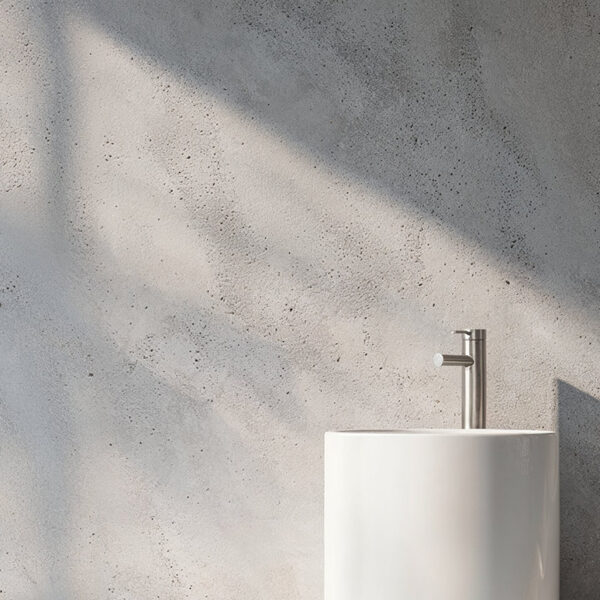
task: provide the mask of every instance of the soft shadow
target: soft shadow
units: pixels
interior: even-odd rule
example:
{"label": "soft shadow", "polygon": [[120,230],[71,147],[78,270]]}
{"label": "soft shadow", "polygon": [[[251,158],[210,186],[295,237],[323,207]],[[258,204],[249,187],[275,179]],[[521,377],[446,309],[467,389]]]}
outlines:
{"label": "soft shadow", "polygon": [[[486,249],[508,271],[526,274],[533,284],[592,314],[599,302],[593,283],[599,281],[600,248],[588,242],[596,235],[598,154],[591,124],[598,122],[594,69],[600,50],[587,34],[591,17],[546,10],[534,3],[510,2],[482,8],[467,1],[407,3],[378,2],[296,3],[278,0],[264,4],[231,0],[215,3],[181,0],[159,3],[84,0],[67,4],[70,12],[118,41],[121,46],[176,75],[190,85],[202,87],[310,155],[318,163],[385,193],[394,205],[403,206]],[[528,64],[536,64],[536,78],[528,77]],[[562,30],[565,40],[550,34]]]}
{"label": "soft shadow", "polygon": [[560,450],[561,536],[561,600],[597,600],[600,596],[600,525],[600,401],[559,379],[557,385],[559,416]]}

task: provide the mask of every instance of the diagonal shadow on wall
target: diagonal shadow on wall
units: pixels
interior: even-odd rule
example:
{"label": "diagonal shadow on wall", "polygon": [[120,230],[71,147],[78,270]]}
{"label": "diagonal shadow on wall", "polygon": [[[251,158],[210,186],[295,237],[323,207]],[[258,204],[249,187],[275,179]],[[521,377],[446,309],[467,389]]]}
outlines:
{"label": "diagonal shadow on wall", "polygon": [[597,575],[600,570],[600,401],[559,379],[557,383],[560,445],[561,541],[561,600],[595,600],[600,597],[600,580]]}
{"label": "diagonal shadow on wall", "polygon": [[[469,2],[384,2],[300,3],[275,0],[268,2],[173,0],[167,3],[78,0],[64,4],[70,12],[117,40],[121,46],[161,66],[193,86],[201,86],[308,153],[315,160],[384,192],[396,202],[486,249],[505,269],[526,274],[533,284],[593,315],[598,304],[599,246],[588,242],[597,236],[597,174],[600,157],[595,143],[598,119],[595,66],[600,48],[587,35],[590,17],[546,10],[542,3],[509,2],[481,8]],[[535,77],[529,77],[529,64],[535,65]],[[561,41],[551,31],[565,32]],[[563,66],[567,53],[573,61]]]}

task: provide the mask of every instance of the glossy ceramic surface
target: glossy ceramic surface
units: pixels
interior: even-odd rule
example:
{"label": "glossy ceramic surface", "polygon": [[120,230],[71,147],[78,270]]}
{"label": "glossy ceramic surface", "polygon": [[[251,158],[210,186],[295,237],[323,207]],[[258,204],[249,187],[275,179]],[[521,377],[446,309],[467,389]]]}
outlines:
{"label": "glossy ceramic surface", "polygon": [[554,432],[498,430],[406,430],[395,431],[330,432],[325,435],[325,600],[558,600],[559,549],[558,435]]}

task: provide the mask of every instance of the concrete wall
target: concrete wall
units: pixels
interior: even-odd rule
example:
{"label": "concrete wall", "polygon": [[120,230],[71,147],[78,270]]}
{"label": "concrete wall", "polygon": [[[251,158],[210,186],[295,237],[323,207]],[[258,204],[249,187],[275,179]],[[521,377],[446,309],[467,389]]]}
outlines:
{"label": "concrete wall", "polygon": [[447,332],[456,326],[489,328],[489,426],[563,429],[563,600],[599,598],[600,538],[600,389],[598,359],[600,352],[600,107],[600,29],[597,9],[585,2],[323,2],[26,0],[0,3],[0,169],[0,598],[32,600],[163,598],[315,599],[322,593],[322,432],[338,428],[454,427],[459,423],[459,374],[432,367],[432,353],[459,347]]}

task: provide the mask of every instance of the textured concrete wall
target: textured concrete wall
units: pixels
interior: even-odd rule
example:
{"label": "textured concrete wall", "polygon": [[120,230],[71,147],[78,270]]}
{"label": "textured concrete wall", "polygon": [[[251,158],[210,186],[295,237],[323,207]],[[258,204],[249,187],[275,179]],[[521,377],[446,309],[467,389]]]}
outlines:
{"label": "textured concrete wall", "polygon": [[447,330],[470,325],[489,329],[489,426],[545,429],[563,425],[563,529],[563,598],[598,599],[600,558],[600,426],[598,362],[600,351],[600,108],[600,30],[598,10],[585,2],[381,2],[21,1],[0,2],[0,482],[0,598],[50,600],[119,598],[312,599],[321,597],[322,434],[329,428],[455,427],[459,421],[459,373],[432,368],[432,353],[459,347]]}

